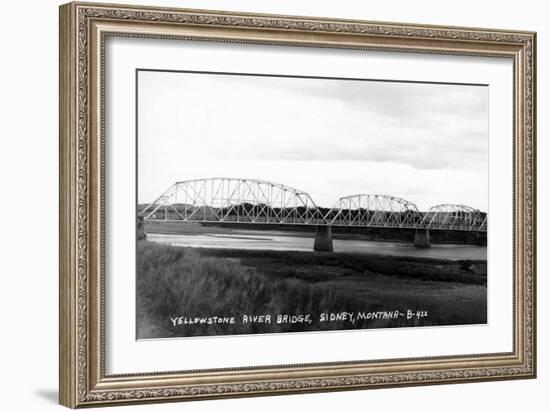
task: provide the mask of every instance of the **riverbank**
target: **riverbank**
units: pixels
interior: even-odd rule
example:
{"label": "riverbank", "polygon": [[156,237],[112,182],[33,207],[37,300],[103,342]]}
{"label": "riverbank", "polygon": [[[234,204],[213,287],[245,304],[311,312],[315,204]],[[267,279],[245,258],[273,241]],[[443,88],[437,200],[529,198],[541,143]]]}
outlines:
{"label": "riverbank", "polygon": [[[186,235],[236,233],[259,232],[266,234],[275,232],[279,235],[310,237],[315,235],[316,225],[255,224],[239,223],[213,223],[165,221],[147,221],[144,226],[145,232],[155,234],[171,234]],[[391,242],[401,242],[409,244],[414,243],[415,230],[411,229],[332,226],[332,234],[334,239]],[[462,244],[477,245],[482,244],[477,232],[434,230],[430,230],[430,240],[432,244]]]}
{"label": "riverbank", "polygon": [[[469,260],[447,261],[417,258],[339,253],[315,253],[292,251],[205,249],[178,247],[139,241],[137,259],[137,322],[138,338],[156,338],[201,335],[217,335],[419,326],[474,324],[486,324],[486,275],[487,269],[486,262]],[[277,322],[278,317],[287,315],[288,322]],[[212,317],[227,318],[225,322],[212,321]],[[330,322],[331,314],[336,320]]]}

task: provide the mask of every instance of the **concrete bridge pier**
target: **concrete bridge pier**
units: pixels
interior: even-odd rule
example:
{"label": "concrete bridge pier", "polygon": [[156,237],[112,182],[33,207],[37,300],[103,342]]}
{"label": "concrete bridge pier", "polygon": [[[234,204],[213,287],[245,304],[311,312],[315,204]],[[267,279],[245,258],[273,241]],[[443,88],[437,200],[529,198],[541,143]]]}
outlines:
{"label": "concrete bridge pier", "polygon": [[333,252],[332,231],[332,227],[329,225],[318,225],[316,228],[316,235],[314,243],[314,251]]}
{"label": "concrete bridge pier", "polygon": [[487,246],[487,232],[482,232],[478,231],[477,233],[476,231],[476,238],[479,246]]}
{"label": "concrete bridge pier", "polygon": [[414,244],[416,248],[429,248],[431,247],[429,230],[427,229],[416,229],[415,231]]}
{"label": "concrete bridge pier", "polygon": [[146,239],[146,234],[144,224],[145,226],[144,220],[142,216],[138,216],[137,219],[136,232],[137,230],[137,238],[138,240],[142,240]]}

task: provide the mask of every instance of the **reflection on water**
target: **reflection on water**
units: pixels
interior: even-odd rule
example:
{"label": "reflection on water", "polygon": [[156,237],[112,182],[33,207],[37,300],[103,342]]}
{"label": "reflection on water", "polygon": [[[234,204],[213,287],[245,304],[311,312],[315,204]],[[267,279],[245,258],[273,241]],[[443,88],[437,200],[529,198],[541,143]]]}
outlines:
{"label": "reflection on water", "polygon": [[[314,237],[294,236],[281,233],[268,232],[270,233],[247,234],[195,234],[191,235],[171,234],[147,234],[148,240],[176,246],[260,250],[277,250],[308,251],[313,252]],[[428,249],[416,249],[413,244],[394,242],[384,242],[348,239],[344,240],[333,239],[334,252],[342,252],[422,257],[440,259],[462,260],[460,259],[487,260],[487,247],[474,245],[434,244]]]}

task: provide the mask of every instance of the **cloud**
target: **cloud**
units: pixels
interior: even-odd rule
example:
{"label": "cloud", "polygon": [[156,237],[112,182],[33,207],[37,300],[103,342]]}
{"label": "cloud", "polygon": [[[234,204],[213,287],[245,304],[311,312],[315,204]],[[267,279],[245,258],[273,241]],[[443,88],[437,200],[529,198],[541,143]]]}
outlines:
{"label": "cloud", "polygon": [[[139,171],[145,187],[159,185],[161,180],[183,180],[189,175],[212,176],[212,172],[237,176],[269,179],[308,190],[307,185],[316,186],[311,181],[322,181],[325,186],[317,188],[326,203],[340,192],[344,183],[351,188],[369,191],[372,186],[403,196],[409,193],[419,199],[437,197],[437,193],[450,187],[429,187],[444,174],[454,183],[468,187],[480,203],[487,173],[488,149],[488,94],[486,86],[405,83],[216,75],[180,73],[141,72],[139,79]],[[392,170],[407,174],[413,183],[403,184],[403,175],[392,175]],[[281,173],[277,167],[292,168],[292,174]],[[461,188],[454,187],[455,191],[467,196]]]}

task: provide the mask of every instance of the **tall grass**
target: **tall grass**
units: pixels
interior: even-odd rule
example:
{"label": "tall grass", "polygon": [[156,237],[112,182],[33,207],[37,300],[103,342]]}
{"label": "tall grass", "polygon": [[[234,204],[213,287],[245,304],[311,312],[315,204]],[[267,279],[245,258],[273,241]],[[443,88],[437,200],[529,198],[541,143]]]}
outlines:
{"label": "tall grass", "polygon": [[[162,337],[192,335],[238,334],[259,332],[266,325],[258,324],[219,324],[204,326],[173,326],[169,318],[179,316],[201,317],[220,316],[234,316],[268,314],[314,315],[326,311],[349,311],[358,308],[352,301],[348,301],[328,290],[305,284],[299,280],[291,279],[274,280],[250,268],[243,267],[238,261],[213,257],[203,257],[195,250],[173,247],[141,241],[138,244],[137,314],[138,318],[138,338]],[[295,331],[309,327],[304,324],[270,324],[268,332]]]}

